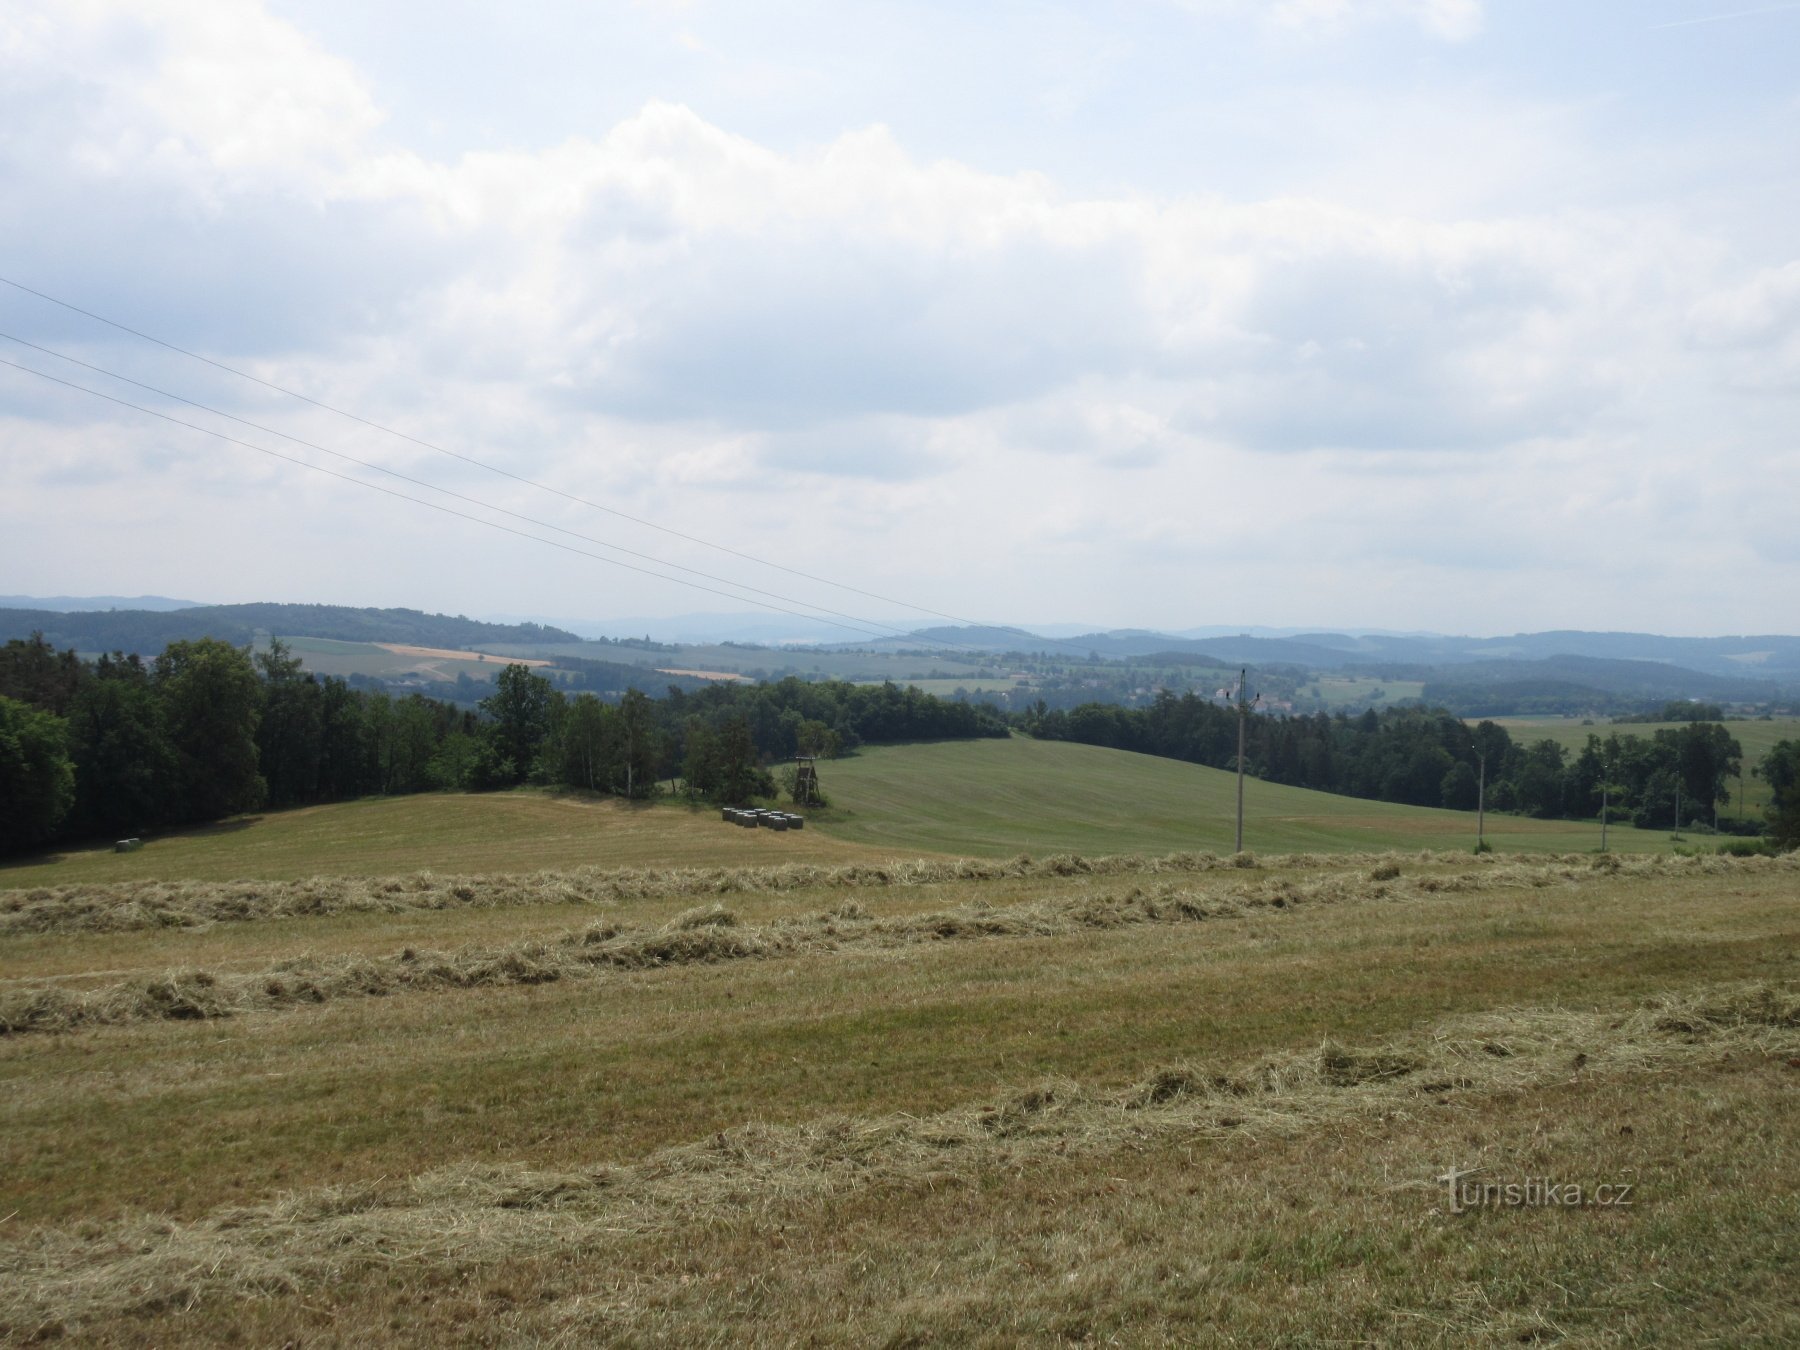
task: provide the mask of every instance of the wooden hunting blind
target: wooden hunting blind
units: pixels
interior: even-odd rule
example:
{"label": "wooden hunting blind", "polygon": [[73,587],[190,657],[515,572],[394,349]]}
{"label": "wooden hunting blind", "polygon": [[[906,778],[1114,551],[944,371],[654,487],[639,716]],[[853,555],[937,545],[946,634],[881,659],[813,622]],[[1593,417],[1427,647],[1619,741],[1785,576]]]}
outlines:
{"label": "wooden hunting blind", "polygon": [[802,806],[823,804],[816,768],[815,756],[795,755],[796,770],[792,796],[794,803]]}

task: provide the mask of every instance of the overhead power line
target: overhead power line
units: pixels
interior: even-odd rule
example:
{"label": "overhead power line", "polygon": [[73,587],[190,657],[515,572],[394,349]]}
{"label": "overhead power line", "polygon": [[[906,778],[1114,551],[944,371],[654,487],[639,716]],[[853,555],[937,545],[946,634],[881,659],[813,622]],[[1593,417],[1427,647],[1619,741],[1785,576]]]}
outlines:
{"label": "overhead power line", "polygon": [[[881,640],[910,636],[907,630],[682,565],[576,532],[310,442],[5,333],[0,336],[79,366],[362,467],[582,541],[737,589],[747,595],[730,593],[595,554],[399,493],[271,450],[9,361],[2,363],[65,386],[277,458],[516,535],[719,596]],[[149,343],[412,444],[574,503],[700,546],[806,580],[963,625],[986,627],[981,621],[895,598],[801,570],[645,519],[511,471],[476,457],[451,450],[190,350],[2,275],[0,283]],[[1024,634],[1041,647],[1086,655],[1091,648],[1068,640]],[[928,639],[932,647],[985,654],[991,647],[942,639]],[[799,605],[815,614],[792,609],[787,605]]]}
{"label": "overhead power line", "polygon": [[809,614],[757,598],[726,591],[599,554],[413,496],[227,434],[0,357],[0,364],[63,386],[309,470],[553,548],[729,599],[881,639],[890,639],[894,634],[877,632]]}
{"label": "overhead power line", "polygon": [[451,450],[182,347],[1,275],[1,283],[137,338],[391,436],[575,503],[668,535],[813,582],[847,591],[912,611],[966,625],[981,626],[978,621],[911,603],[810,573],[639,517],[503,468],[479,458]]}
{"label": "overhead power line", "polygon": [[904,628],[836,610],[663,559],[566,528],[321,445],[263,425],[2,331],[0,337],[66,362],[225,419],[352,464],[551,531],[668,568],[755,594],[816,610],[818,615],[847,620],[853,624],[890,630],[883,637],[905,637],[908,631]]}

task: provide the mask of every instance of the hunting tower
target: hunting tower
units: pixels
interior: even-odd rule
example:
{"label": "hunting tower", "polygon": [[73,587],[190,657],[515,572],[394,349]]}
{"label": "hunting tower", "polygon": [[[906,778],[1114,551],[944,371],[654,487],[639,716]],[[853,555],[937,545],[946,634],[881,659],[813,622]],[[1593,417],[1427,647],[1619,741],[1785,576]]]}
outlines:
{"label": "hunting tower", "polygon": [[795,804],[802,806],[823,804],[823,797],[819,788],[815,756],[795,755],[796,770],[792,796]]}

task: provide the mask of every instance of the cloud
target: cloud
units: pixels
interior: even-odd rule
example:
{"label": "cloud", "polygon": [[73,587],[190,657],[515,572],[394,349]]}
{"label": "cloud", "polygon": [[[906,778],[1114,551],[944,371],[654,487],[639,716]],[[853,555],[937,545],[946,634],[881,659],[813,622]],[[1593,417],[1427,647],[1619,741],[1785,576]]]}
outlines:
{"label": "cloud", "polygon": [[[1490,86],[1451,132],[1381,143],[1384,123],[1426,118],[1436,96],[1419,96],[1306,143],[1331,169],[1282,194],[1171,188],[1154,176],[1079,186],[925,150],[903,127],[849,117],[781,135],[669,97],[538,143],[433,156],[401,140],[365,72],[253,4],[29,6],[0,19],[0,181],[0,251],[20,279],[415,435],[688,532],[779,555],[796,519],[834,576],[950,609],[1042,610],[1042,595],[1110,622],[1201,622],[1217,612],[1187,612],[1193,569],[1264,621],[1432,623],[1433,586],[1475,573],[1498,606],[1508,559],[1540,581],[1578,565],[1631,598],[1703,567],[1713,533],[1741,521],[1743,557],[1792,566],[1782,497],[1754,486],[1791,480],[1791,392],[1800,382],[1800,264],[1740,252],[1681,212],[1646,200],[1602,208],[1511,189],[1550,162],[1560,183],[1596,161],[1574,112],[1532,121],[1535,106]],[[344,588],[392,571],[391,592],[338,599],[503,608],[522,583],[568,589],[545,613],[621,593],[619,613],[686,599],[581,583],[566,566],[532,571],[533,549],[169,428],[154,428],[6,375],[9,518],[105,522],[82,565],[130,567],[186,536],[241,508],[218,548],[233,557],[310,558],[349,539],[369,558],[328,572]],[[319,440],[605,537],[710,567],[718,558],[576,507],[183,362],[17,294],[0,295],[11,330]],[[1483,11],[1472,3],[1298,1],[1197,6],[1265,29],[1244,51],[1357,30],[1365,43],[1474,42]],[[1452,154],[1462,127],[1520,127],[1496,171],[1477,146],[1459,152],[1471,190],[1409,198],[1393,185]],[[1682,490],[1698,455],[1731,455],[1743,473],[1703,503]],[[1340,90],[1322,88],[1273,143],[1330,122]],[[1082,92],[1094,117],[1136,68],[1122,40],[1115,79]],[[219,595],[206,575],[171,573],[140,588]],[[1355,609],[1370,594],[1404,595],[1408,613]],[[243,572],[265,598],[298,572]],[[1229,148],[1243,133],[1222,113],[1209,144]],[[1578,622],[1576,589],[1556,592],[1560,621]]]}

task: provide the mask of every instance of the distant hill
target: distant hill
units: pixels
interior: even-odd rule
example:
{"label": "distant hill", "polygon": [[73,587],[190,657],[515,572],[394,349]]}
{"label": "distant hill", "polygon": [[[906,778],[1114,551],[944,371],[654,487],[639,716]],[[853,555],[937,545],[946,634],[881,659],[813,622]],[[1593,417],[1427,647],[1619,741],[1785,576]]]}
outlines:
{"label": "distant hill", "polygon": [[1094,652],[1111,659],[1137,658],[1171,652],[1210,656],[1228,664],[1289,665],[1327,671],[1362,666],[1438,667],[1497,661],[1532,662],[1560,658],[1657,663],[1730,680],[1771,682],[1790,686],[1800,679],[1800,636],[1762,635],[1691,638],[1632,633],[1563,630],[1485,638],[1422,634],[1312,632],[1280,635],[1265,629],[1232,634],[1207,631],[1205,636],[1181,636],[1153,630],[1123,629],[1049,639],[1020,628],[939,626],[879,642],[835,644],[880,649],[914,649],[934,646],[1026,651]]}
{"label": "distant hill", "polygon": [[1732,703],[1775,700],[1784,696],[1781,687],[1768,681],[1720,676],[1654,661],[1557,656],[1533,660],[1488,660],[1441,666],[1427,677],[1421,696],[1423,702],[1466,716],[1502,716],[1564,711],[1574,708],[1603,713],[1631,711],[1659,701],[1704,700]]}
{"label": "distant hill", "polygon": [[131,597],[113,596],[66,596],[38,597],[23,595],[0,595],[0,607],[65,612],[104,611],[114,609],[156,611],[182,610],[201,607],[203,602],[148,595]]}
{"label": "distant hill", "polygon": [[38,630],[55,646],[92,652],[119,650],[153,656],[173,641],[213,637],[241,646],[264,634],[468,649],[483,644],[577,642],[575,634],[535,624],[503,625],[406,609],[363,609],[337,606],[258,603],[226,606],[207,606],[169,611],[123,610],[74,612],[10,608],[0,609],[0,641],[26,637]]}

